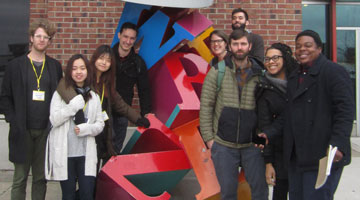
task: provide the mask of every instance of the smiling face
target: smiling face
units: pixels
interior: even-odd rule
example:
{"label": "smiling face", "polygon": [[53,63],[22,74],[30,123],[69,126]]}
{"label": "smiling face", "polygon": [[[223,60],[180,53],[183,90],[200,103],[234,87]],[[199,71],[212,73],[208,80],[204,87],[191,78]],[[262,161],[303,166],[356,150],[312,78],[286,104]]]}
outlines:
{"label": "smiling face", "polygon": [[232,15],[232,28],[233,30],[237,29],[244,28],[249,24],[249,21],[245,19],[247,18],[243,12],[237,12]]}
{"label": "smiling face", "polygon": [[103,73],[109,70],[109,69],[111,65],[111,58],[109,54],[107,53],[105,54],[103,54],[99,57],[98,58],[95,62],[95,64],[96,70],[102,73]]}
{"label": "smiling face", "polygon": [[51,43],[50,40],[51,39],[48,34],[47,34],[43,28],[37,28],[37,29],[34,34],[34,35],[30,37],[30,40],[32,44],[31,48],[39,52],[44,52]]}
{"label": "smiling face", "polygon": [[72,67],[72,71],[71,76],[74,81],[78,87],[83,87],[85,80],[87,76],[87,69],[85,65],[85,63],[83,59],[80,58],[75,60]]}
{"label": "smiling face", "polygon": [[270,75],[277,77],[279,77],[285,74],[284,66],[284,59],[283,59],[281,51],[280,51],[277,49],[268,49],[265,56],[264,63],[265,67]]}
{"label": "smiling face", "polygon": [[308,36],[300,36],[296,41],[295,56],[298,61],[303,65],[307,65],[311,63],[315,60],[317,59],[321,52],[322,48],[317,46],[317,45],[312,37]]}
{"label": "smiling face", "polygon": [[217,57],[221,57],[225,54],[226,50],[226,43],[222,38],[215,34],[214,33],[211,37],[210,42],[210,48],[213,55]]}
{"label": "smiling face", "polygon": [[134,44],[136,40],[136,34],[137,34],[135,30],[128,28],[126,29],[124,29],[120,34],[120,32],[118,33],[119,43],[119,50],[126,52],[129,52],[134,45]]}

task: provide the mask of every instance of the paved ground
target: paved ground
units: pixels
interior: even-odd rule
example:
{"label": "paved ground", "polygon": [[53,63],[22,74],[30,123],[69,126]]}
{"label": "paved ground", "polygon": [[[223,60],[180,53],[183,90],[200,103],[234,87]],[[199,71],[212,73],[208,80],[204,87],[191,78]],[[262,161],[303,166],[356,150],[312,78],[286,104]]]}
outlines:
{"label": "paved ground", "polygon": [[[360,137],[352,137],[352,144],[353,151],[352,156],[352,163],[345,168],[339,186],[335,195],[335,200],[353,200],[360,199],[360,180],[358,177],[360,166]],[[1,137],[0,142],[0,200],[9,200],[13,173],[13,166],[8,160],[8,147],[7,142],[8,126],[0,120],[0,133]],[[180,183],[170,193],[172,196],[171,200],[184,200],[195,199],[195,195],[200,191],[200,187],[193,172],[191,170]],[[48,189],[46,199],[49,200],[54,200],[61,199],[61,190],[58,182],[48,182]],[[30,199],[31,184],[31,176],[29,176],[27,192],[27,199]],[[131,129],[129,132],[133,132]]]}

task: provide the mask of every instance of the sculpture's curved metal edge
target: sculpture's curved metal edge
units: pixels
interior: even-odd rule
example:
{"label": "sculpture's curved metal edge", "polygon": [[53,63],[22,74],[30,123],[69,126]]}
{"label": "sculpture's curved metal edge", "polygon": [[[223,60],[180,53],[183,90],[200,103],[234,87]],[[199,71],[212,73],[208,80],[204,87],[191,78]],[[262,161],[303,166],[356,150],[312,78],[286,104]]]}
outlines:
{"label": "sculpture's curved metal edge", "polygon": [[195,0],[197,1],[191,0],[180,0],[182,1],[174,0],[171,1],[167,0],[121,0],[125,2],[130,2],[140,4],[165,7],[185,8],[199,8],[208,7],[212,5],[213,4],[213,0]]}

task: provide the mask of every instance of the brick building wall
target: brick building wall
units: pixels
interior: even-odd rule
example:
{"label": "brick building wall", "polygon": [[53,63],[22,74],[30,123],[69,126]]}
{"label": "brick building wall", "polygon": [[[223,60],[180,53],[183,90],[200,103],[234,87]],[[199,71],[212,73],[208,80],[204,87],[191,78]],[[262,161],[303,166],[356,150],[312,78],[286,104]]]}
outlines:
{"label": "brick building wall", "polygon": [[[76,53],[80,53],[88,55],[88,59],[98,45],[103,44],[111,44],[114,34],[124,6],[124,2],[117,0],[30,0],[30,21],[39,18],[46,18],[50,21],[55,23],[57,28],[57,33],[54,39],[51,47],[48,51],[49,55],[57,59],[65,66],[67,58]],[[259,34],[263,37],[266,47],[277,41],[285,43],[293,47],[295,35],[302,29],[301,0],[214,0],[212,7],[199,9],[201,13],[214,22],[214,28],[224,30],[229,34],[231,31],[231,13],[234,8],[240,7],[248,11],[250,24],[248,28],[254,32]],[[138,101],[136,98],[133,103],[135,107],[138,107]]]}

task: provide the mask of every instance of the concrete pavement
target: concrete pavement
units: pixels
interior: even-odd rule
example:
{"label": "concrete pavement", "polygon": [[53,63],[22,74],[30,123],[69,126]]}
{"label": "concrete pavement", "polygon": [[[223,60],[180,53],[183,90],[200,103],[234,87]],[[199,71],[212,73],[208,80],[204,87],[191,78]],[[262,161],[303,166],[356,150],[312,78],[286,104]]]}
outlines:
{"label": "concrete pavement", "polygon": [[[360,180],[358,177],[360,166],[360,137],[351,137],[353,151],[352,152],[352,163],[344,169],[337,191],[335,195],[335,200],[353,200],[360,199]],[[8,130],[8,125],[2,120],[0,120],[0,132],[1,136],[0,143],[0,200],[9,200],[11,188],[13,172],[13,165],[8,160],[8,146],[7,142]],[[172,196],[171,200],[184,200],[195,199],[195,195],[200,191],[200,187],[192,170],[184,178],[170,193]],[[61,199],[61,190],[58,182],[48,182],[48,186],[46,200],[52,200]],[[31,174],[29,177],[27,191],[27,199],[31,199]],[[133,129],[128,129],[129,133],[133,133]],[[131,134],[127,134],[128,137]]]}

